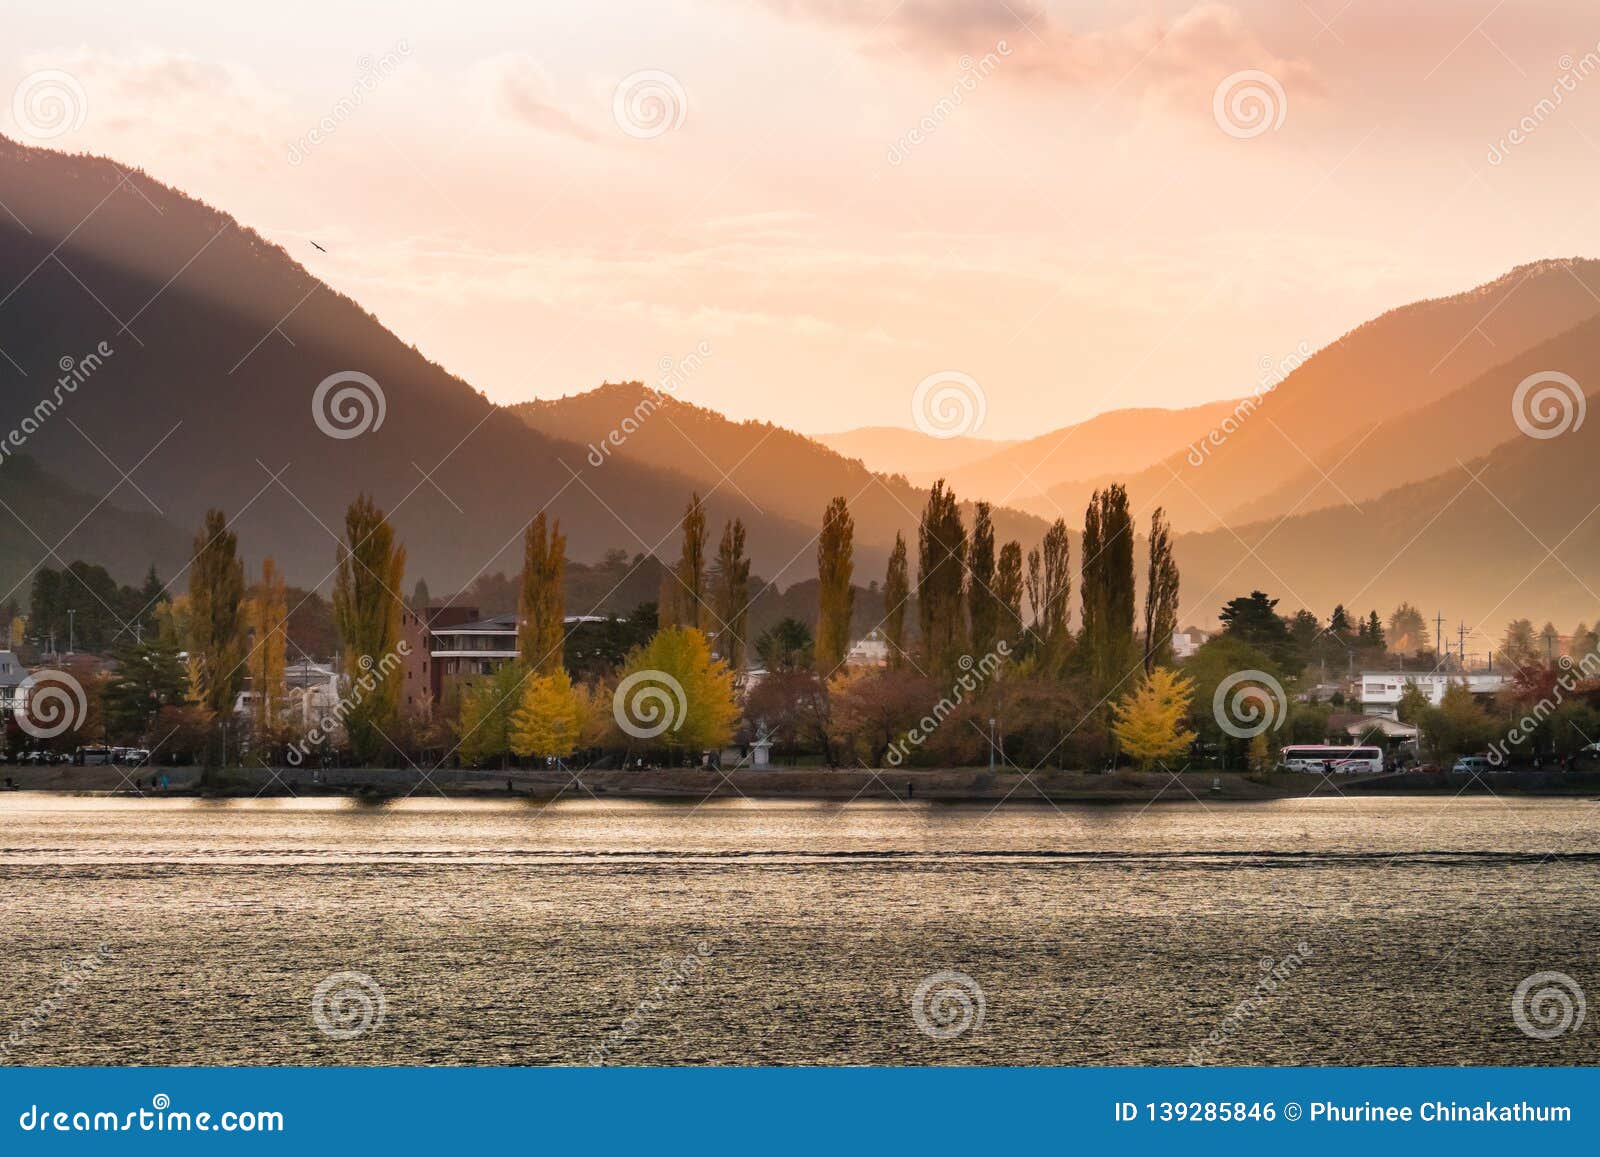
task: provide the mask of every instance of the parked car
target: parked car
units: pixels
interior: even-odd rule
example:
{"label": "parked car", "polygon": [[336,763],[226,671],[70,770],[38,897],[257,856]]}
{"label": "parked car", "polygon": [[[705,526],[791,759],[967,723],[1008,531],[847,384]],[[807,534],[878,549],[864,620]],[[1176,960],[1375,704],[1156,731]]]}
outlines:
{"label": "parked car", "polygon": [[1506,770],[1503,766],[1496,766],[1488,757],[1475,755],[1458,758],[1452,768],[1452,773],[1463,774],[1486,774]]}
{"label": "parked car", "polygon": [[103,746],[87,746],[79,748],[76,762],[81,766],[110,764],[114,762],[113,749]]}

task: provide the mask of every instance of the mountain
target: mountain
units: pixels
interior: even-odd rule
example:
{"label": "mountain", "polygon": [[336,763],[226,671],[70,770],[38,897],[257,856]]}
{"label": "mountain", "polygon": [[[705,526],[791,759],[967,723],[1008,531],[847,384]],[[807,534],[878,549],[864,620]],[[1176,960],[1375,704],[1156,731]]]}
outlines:
{"label": "mountain", "polygon": [[814,440],[846,457],[859,460],[870,470],[887,474],[900,474],[916,485],[926,486],[953,470],[1018,444],[1013,440],[996,440],[966,436],[937,438],[917,430],[884,426],[874,426],[814,436]]}
{"label": "mountain", "polygon": [[[1600,313],[1600,262],[1575,258],[1543,261],[1520,267],[1471,291],[1391,309],[1295,366],[1293,357],[1276,365],[1263,388],[1240,405],[1236,416],[1218,425],[1215,435],[1123,479],[1137,508],[1162,504],[1180,529],[1205,529],[1234,523],[1265,494],[1287,487],[1296,477],[1333,467],[1343,449],[1369,432],[1430,406],[1526,351]],[[1082,508],[1093,488],[1111,479],[1105,476],[1083,478],[1051,488],[1049,502],[1069,511]],[[1278,504],[1292,510],[1297,496]]]}
{"label": "mountain", "polygon": [[[315,587],[330,577],[346,504],[364,490],[389,512],[408,551],[408,580],[421,574],[439,591],[466,587],[481,572],[520,566],[520,528],[541,508],[560,518],[573,558],[594,559],[608,548],[676,554],[676,526],[690,492],[702,479],[615,457],[594,468],[582,448],[538,433],[406,344],[351,300],[333,291],[280,248],[218,211],[108,159],[24,147],[0,137],[0,295],[0,431],[16,428],[47,397],[60,403],[25,437],[26,452],[72,484],[57,495],[66,526],[117,485],[119,501],[143,502],[122,479],[122,470],[188,535],[212,505],[229,514],[252,570],[270,553],[296,585]],[[814,573],[814,514],[801,522],[759,509],[727,484],[708,497],[708,521],[744,518],[757,572],[790,582]],[[12,573],[40,562],[46,548],[13,538],[5,544],[4,567]],[[880,570],[887,547],[863,543],[862,572]],[[376,389],[355,381],[318,391],[332,374],[368,374]],[[0,463],[1,492],[19,462]],[[151,559],[166,550],[164,537],[150,535]],[[357,402],[363,393],[372,409],[365,418]]]}
{"label": "mountain", "polygon": [[[30,455],[8,456],[0,467],[0,605],[13,598],[26,609],[34,571],[40,566],[58,571],[77,559],[105,566],[113,578],[127,585],[138,585],[151,564],[164,579],[171,579],[188,562],[193,535],[169,523],[126,483],[105,494],[89,494],[43,468]],[[84,442],[82,452],[93,455],[94,451]]]}
{"label": "mountain", "polygon": [[1592,465],[1600,454],[1600,422],[1590,421],[1548,440],[1519,435],[1436,476],[1387,491],[1355,509],[1348,505],[1175,538],[1174,550],[1183,573],[1181,621],[1211,620],[1226,599],[1258,587],[1281,599],[1280,613],[1307,606],[1325,619],[1339,602],[1355,613],[1377,608],[1383,618],[1403,599],[1417,603],[1425,613],[1442,612],[1452,627],[1463,620],[1469,629],[1468,652],[1497,643],[1506,622],[1520,616],[1554,620],[1562,632],[1600,615],[1600,482]]}
{"label": "mountain", "polygon": [[[830,499],[841,494],[849,500],[857,542],[888,549],[899,531],[915,551],[915,529],[928,492],[898,477],[882,475],[804,435],[764,422],[735,422],[714,411],[633,382],[610,383],[593,390],[558,399],[527,402],[508,408],[532,428],[550,437],[584,446],[588,462],[625,462],[677,472],[694,479],[702,489],[715,486],[735,493],[761,512],[816,527]],[[1046,528],[1038,518],[1007,509],[995,510],[996,538],[1035,542]],[[882,566],[857,567],[863,581],[881,576]],[[972,515],[970,503],[966,511],[969,526]]]}
{"label": "mountain", "polygon": [[1046,492],[1069,481],[1105,477],[1125,477],[1179,451],[1221,422],[1237,403],[1222,401],[1184,409],[1134,408],[1109,411],[1079,423],[1014,444],[984,458],[949,470],[948,478],[957,491],[999,502],[1007,502],[1051,520],[1064,513],[1070,522],[1081,515],[1083,503],[1058,508]]}
{"label": "mountain", "polygon": [[1397,487],[1455,469],[1458,463],[1486,453],[1502,443],[1520,436],[1512,402],[1519,384],[1535,374],[1568,367],[1581,377],[1580,386],[1591,398],[1600,388],[1600,378],[1583,372],[1600,362],[1600,319],[1600,314],[1488,371],[1465,386],[1432,403],[1377,424],[1335,446],[1330,452],[1333,462],[1322,472],[1308,467],[1274,489],[1236,508],[1235,517],[1248,521],[1350,503],[1361,504]]}

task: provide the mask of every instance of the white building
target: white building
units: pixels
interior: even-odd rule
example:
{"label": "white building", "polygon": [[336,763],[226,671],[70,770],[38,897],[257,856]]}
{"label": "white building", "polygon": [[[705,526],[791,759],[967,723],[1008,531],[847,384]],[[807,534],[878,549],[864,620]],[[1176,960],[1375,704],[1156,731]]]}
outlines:
{"label": "white building", "polygon": [[1433,706],[1439,706],[1448,687],[1453,683],[1464,683],[1473,695],[1493,695],[1506,687],[1505,677],[1498,673],[1456,674],[1441,672],[1415,672],[1369,671],[1362,673],[1359,688],[1361,708],[1367,714],[1395,717],[1402,694],[1407,685],[1415,685]]}
{"label": "white building", "polygon": [[846,657],[846,664],[851,667],[885,667],[889,664],[890,651],[888,641],[879,629],[875,628],[852,645]]}
{"label": "white building", "polygon": [[23,696],[20,689],[28,673],[13,651],[0,650],[0,712],[19,710],[23,705]]}
{"label": "white building", "polygon": [[1172,637],[1172,642],[1174,657],[1178,660],[1184,660],[1194,655],[1201,645],[1207,641],[1208,635],[1204,632],[1193,629],[1184,631],[1174,630]]}

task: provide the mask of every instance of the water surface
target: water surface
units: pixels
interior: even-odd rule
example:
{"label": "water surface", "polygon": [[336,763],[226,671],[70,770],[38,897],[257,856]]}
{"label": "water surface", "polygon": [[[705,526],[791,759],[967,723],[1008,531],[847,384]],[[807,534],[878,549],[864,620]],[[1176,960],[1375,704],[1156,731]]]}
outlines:
{"label": "water surface", "polygon": [[[8,1060],[36,1064],[583,1064],[599,1055],[626,1064],[948,1063],[1183,1064],[1197,1055],[1225,1064],[1600,1063],[1600,1025],[1590,1022],[1545,1041],[1518,1030],[1512,994],[1531,973],[1560,972],[1600,995],[1600,812],[1589,800],[1425,797],[1097,806],[716,800],[700,805],[635,801],[410,801],[377,808],[337,799],[238,801],[101,799],[16,793],[0,796],[0,935],[9,968],[0,999],[0,1036],[29,1021]],[[349,1040],[329,1037],[311,1015],[317,985],[341,971],[366,974],[383,991],[383,1021]],[[74,965],[103,944],[106,962],[90,970]]]}

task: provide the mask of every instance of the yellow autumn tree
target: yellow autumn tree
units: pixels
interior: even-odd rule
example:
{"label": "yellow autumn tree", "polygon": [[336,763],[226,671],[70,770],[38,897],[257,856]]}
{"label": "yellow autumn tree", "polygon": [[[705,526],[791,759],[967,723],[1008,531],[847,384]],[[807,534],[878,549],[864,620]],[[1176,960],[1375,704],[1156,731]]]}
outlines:
{"label": "yellow autumn tree", "polygon": [[1153,669],[1138,688],[1114,708],[1114,732],[1122,748],[1140,767],[1148,768],[1184,753],[1196,738],[1195,733],[1184,728],[1183,724],[1193,693],[1193,682],[1168,668],[1158,667]]}
{"label": "yellow autumn tree", "polygon": [[519,757],[564,758],[577,748],[581,723],[579,706],[569,677],[563,668],[554,673],[529,677],[523,687],[520,702],[511,716],[508,731],[511,750]]}
{"label": "yellow autumn tree", "polygon": [[720,748],[730,741],[739,717],[739,707],[734,694],[732,673],[726,662],[713,658],[706,635],[692,626],[661,629],[647,645],[635,649],[628,656],[613,695],[613,717],[626,738],[638,743],[696,751]]}

